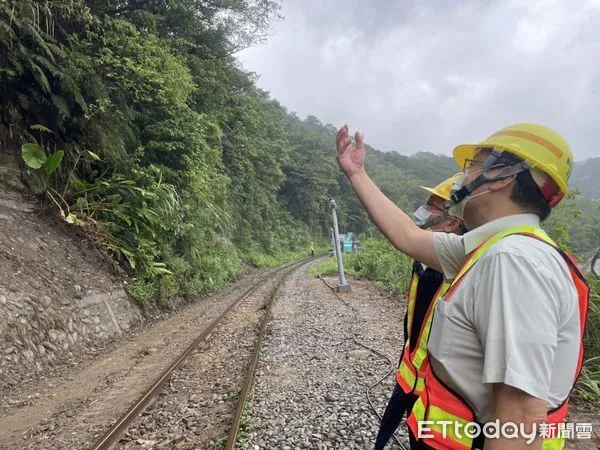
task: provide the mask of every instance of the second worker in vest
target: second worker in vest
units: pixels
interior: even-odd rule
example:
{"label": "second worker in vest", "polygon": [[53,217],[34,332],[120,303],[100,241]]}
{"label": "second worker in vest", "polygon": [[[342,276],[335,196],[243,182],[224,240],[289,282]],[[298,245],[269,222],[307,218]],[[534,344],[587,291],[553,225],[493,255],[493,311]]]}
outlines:
{"label": "second worker in vest", "polygon": [[[396,376],[396,383],[383,416],[374,450],[380,450],[384,448],[401,422],[405,412],[409,414],[423,386],[423,379],[418,377],[418,373],[424,361],[434,299],[437,293],[442,287],[444,279],[443,274],[415,260],[407,297],[407,310],[404,320],[404,343]],[[465,230],[462,220],[448,214],[444,206],[445,202],[449,201],[451,188],[461,175],[459,173],[441,182],[436,188],[422,187],[430,193],[425,203],[418,208],[413,215],[415,224],[422,229],[462,235]]]}
{"label": "second worker in vest", "polygon": [[541,228],[541,223],[568,193],[568,185],[573,163],[573,154],[566,140],[554,130],[538,124],[518,123],[500,129],[479,143],[459,145],[454,150],[454,159],[465,175],[454,188],[448,207],[450,214],[461,216],[468,231],[463,236],[422,230],[377,188],[364,169],[365,150],[362,136],[357,132],[353,144],[346,125],[341,128],[336,138],[339,163],[375,224],[398,250],[444,273],[451,285],[436,304],[427,349],[424,387],[407,420],[412,448],[508,450],[532,449],[557,450],[564,448],[566,415],[571,392],[581,373],[584,351],[583,341],[589,300],[589,288],[576,261],[562,250]]}

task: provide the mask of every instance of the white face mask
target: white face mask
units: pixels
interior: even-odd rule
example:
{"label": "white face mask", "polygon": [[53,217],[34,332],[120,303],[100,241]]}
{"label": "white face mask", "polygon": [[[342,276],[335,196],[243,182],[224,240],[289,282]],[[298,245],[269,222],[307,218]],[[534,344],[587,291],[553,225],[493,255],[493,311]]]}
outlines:
{"label": "white face mask", "polygon": [[419,227],[421,227],[425,226],[428,222],[431,216],[431,213],[423,206],[419,206],[419,208],[414,212],[413,216],[413,220],[415,224]]}
{"label": "white face mask", "polygon": [[448,211],[448,215],[456,217],[462,221],[464,221],[464,212],[468,201],[474,198],[486,194],[492,191],[488,190],[477,194],[467,196],[458,203],[451,205]]}
{"label": "white face mask", "polygon": [[446,217],[445,214],[434,216],[425,206],[421,206],[413,213],[413,220],[416,225],[420,228],[429,230],[432,226],[443,221]]}

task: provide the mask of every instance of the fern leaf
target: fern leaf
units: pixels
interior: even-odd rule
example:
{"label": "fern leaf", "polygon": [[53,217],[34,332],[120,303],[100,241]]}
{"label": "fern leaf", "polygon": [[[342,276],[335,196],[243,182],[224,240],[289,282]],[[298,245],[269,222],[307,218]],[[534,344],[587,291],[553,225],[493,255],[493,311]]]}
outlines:
{"label": "fern leaf", "polygon": [[60,76],[60,70],[51,62],[46,58],[40,55],[33,55],[32,59],[36,61],[39,65],[43,66],[46,70],[56,77]]}
{"label": "fern leaf", "polygon": [[51,42],[47,42],[48,47],[55,56],[56,57],[64,59],[68,56],[67,55],[63,49],[60,46],[55,44]]}
{"label": "fern leaf", "polygon": [[0,68],[0,74],[5,74],[8,78],[12,78],[16,77],[17,73],[14,71],[10,69],[8,69]]}
{"label": "fern leaf", "polygon": [[23,66],[21,62],[13,55],[9,55],[8,58],[9,61],[12,65],[18,75],[22,75],[25,71]]}
{"label": "fern leaf", "polygon": [[51,105],[47,96],[41,94],[35,87],[31,86],[26,86],[25,88],[29,95],[33,101],[32,103],[37,103],[40,105]]}
{"label": "fern leaf", "polygon": [[38,45],[46,54],[53,62],[55,62],[55,58],[51,50],[48,46],[47,42],[40,34],[35,26],[28,23],[27,30],[34,40]]}
{"label": "fern leaf", "polygon": [[33,62],[32,67],[31,67],[33,71],[34,77],[38,83],[43,89],[46,93],[50,94],[51,90],[49,82],[46,76],[39,66]]}
{"label": "fern leaf", "polygon": [[4,20],[0,20],[0,31],[4,31],[6,34],[8,39],[4,38],[3,38],[1,42],[8,47],[11,43],[12,40],[16,38],[15,35],[13,28],[6,22]]}
{"label": "fern leaf", "polygon": [[29,127],[30,130],[46,133],[51,134],[53,133],[53,131],[46,127],[40,124],[34,124]]}
{"label": "fern leaf", "polygon": [[54,105],[57,109],[59,116],[63,119],[70,117],[71,113],[70,109],[66,100],[60,96],[52,95],[52,101]]}
{"label": "fern leaf", "polygon": [[87,104],[80,91],[78,90],[74,92],[74,99],[76,103],[80,106],[85,114],[87,114],[89,110]]}
{"label": "fern leaf", "polygon": [[72,96],[74,101],[79,105],[85,114],[89,112],[87,104],[81,93],[77,84],[71,77],[66,74],[61,74],[61,79],[60,86],[62,91],[68,96]]}

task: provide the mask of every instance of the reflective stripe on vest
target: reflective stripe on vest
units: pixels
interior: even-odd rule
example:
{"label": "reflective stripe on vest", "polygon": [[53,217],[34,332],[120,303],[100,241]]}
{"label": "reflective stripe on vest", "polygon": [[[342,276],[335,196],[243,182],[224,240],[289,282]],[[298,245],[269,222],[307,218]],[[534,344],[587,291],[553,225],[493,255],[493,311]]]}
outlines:
{"label": "reflective stripe on vest", "polygon": [[413,273],[409,285],[407,300],[407,332],[406,341],[403,347],[401,362],[396,373],[396,380],[397,382],[405,393],[411,392],[416,380],[416,371],[412,364],[403,364],[404,360],[410,353],[410,338],[413,322],[417,290],[419,278],[415,270]]}
{"label": "reflective stripe on vest", "polygon": [[[426,365],[427,347],[433,316],[433,312],[439,298],[444,295],[447,290],[450,286],[449,282],[444,281],[434,295],[434,299],[429,304],[416,344],[414,343],[405,345],[399,367],[396,373],[396,380],[405,393],[413,393],[420,394],[424,387],[424,370]],[[411,318],[414,313],[416,301],[416,282],[413,294],[414,298],[408,301],[409,309],[412,305],[412,311],[409,315],[409,337],[413,325]],[[411,292],[409,288],[409,296]]]}
{"label": "reflective stripe on vest", "polygon": [[[473,445],[473,433],[464,433],[465,427],[468,423],[477,422],[474,412],[466,401],[439,379],[428,363],[425,372],[425,388],[415,403],[407,421],[410,430],[418,440],[420,435],[422,442],[435,449],[471,449]],[[475,249],[459,271],[445,295],[444,302],[451,296],[467,272],[490,247],[506,236],[514,234],[526,235],[543,241],[554,247],[563,257],[567,263],[578,294],[581,339],[580,343],[578,364],[571,391],[580,375],[584,356],[583,340],[589,300],[589,287],[575,260],[559,248],[545,232],[538,228],[526,226],[518,226],[503,231],[493,236]],[[549,426],[549,437],[542,439],[542,450],[561,450],[564,446],[564,437],[558,434],[558,424],[565,422],[568,408],[570,393],[563,403],[547,413],[547,422]],[[434,423],[425,423],[419,426],[419,421],[431,421]],[[443,421],[452,422],[444,427]]]}

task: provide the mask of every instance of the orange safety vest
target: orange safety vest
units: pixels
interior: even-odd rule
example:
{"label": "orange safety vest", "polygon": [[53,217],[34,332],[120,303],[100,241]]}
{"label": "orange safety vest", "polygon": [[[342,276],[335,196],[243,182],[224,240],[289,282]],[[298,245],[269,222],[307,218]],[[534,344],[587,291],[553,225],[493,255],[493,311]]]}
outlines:
{"label": "orange safety vest", "polygon": [[[429,364],[425,369],[425,387],[415,403],[407,423],[414,437],[419,439],[419,421],[427,421],[422,430],[428,437],[418,440],[434,449],[473,449],[475,439],[482,439],[473,436],[474,427],[466,426],[472,422],[480,425],[473,410],[465,400],[440,380]],[[590,289],[575,260],[556,245],[542,229],[528,226],[517,226],[503,231],[493,236],[475,249],[461,268],[445,295],[444,302],[450,298],[465,275],[488,249],[502,238],[512,234],[519,234],[542,240],[555,248],[565,259],[569,267],[572,279],[577,290],[580,316],[581,344],[579,350],[579,358],[573,386],[579,377],[583,365],[584,351],[583,340],[587,315]],[[547,432],[542,440],[542,450],[561,450],[564,446],[564,437],[560,431],[560,424],[564,424],[568,408],[569,395],[562,404],[547,413]]]}
{"label": "orange safety vest", "polygon": [[427,364],[427,344],[431,327],[435,306],[440,297],[444,295],[450,285],[449,281],[444,280],[434,295],[433,301],[431,301],[423,321],[423,325],[419,333],[418,338],[416,343],[411,343],[410,338],[413,322],[419,278],[415,272],[410,281],[407,300],[407,327],[408,331],[399,366],[396,373],[396,380],[398,384],[406,394],[413,393],[420,394],[424,387],[424,370]]}

